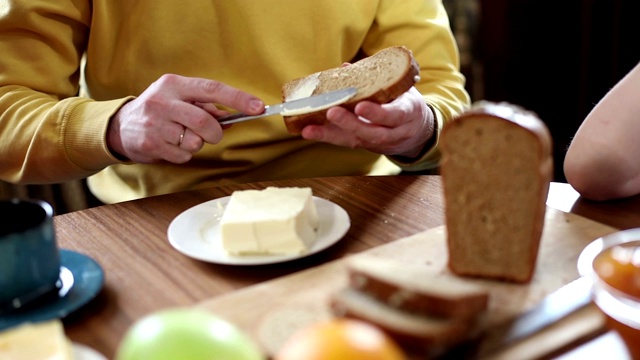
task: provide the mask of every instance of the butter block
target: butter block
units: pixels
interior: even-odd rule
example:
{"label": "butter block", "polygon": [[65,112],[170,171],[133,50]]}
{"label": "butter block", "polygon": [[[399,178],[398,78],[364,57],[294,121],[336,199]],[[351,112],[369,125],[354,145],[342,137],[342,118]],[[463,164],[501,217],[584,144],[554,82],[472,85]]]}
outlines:
{"label": "butter block", "polygon": [[227,252],[233,255],[272,254],[301,254],[307,252],[316,240],[319,219],[310,188],[288,187],[282,188],[272,187],[261,190],[250,190],[234,191],[223,213],[220,224],[220,231],[223,247]]}
{"label": "butter block", "polygon": [[65,335],[62,323],[58,319],[37,323],[28,323],[0,332],[0,360],[73,360],[73,354],[71,344]]}

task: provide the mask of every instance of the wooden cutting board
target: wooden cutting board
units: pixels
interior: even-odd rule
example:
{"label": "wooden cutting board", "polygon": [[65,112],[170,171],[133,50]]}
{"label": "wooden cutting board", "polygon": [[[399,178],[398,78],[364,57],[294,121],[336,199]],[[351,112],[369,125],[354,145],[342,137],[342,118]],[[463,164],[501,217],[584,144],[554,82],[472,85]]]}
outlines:
{"label": "wooden cutting board", "polygon": [[[198,305],[232,322],[248,333],[271,356],[293,332],[308,324],[332,317],[328,306],[330,295],[348,285],[344,257],[323,265],[243,289],[205,301]],[[543,297],[578,277],[576,265],[580,251],[592,240],[618,230],[573,214],[565,213],[547,206],[545,222],[535,275],[530,283],[525,285],[488,280],[466,279],[471,282],[479,283],[488,288],[490,292],[488,327],[513,318],[539,302]],[[447,268],[446,228],[441,226],[367,250],[351,256],[371,256],[397,260],[421,266],[425,274],[447,277],[455,277]]]}

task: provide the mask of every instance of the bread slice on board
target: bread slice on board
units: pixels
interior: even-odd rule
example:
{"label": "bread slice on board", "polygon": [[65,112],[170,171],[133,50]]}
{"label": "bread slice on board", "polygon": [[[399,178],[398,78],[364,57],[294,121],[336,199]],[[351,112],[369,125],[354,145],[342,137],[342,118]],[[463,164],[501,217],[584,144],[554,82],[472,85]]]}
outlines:
{"label": "bread slice on board", "polygon": [[392,307],[418,314],[443,318],[468,319],[486,311],[488,304],[488,290],[481,286],[455,277],[425,276],[423,271],[415,265],[369,257],[358,257],[350,260],[347,264],[350,287],[367,294]]}
{"label": "bread slice on board", "polygon": [[423,316],[391,307],[358,290],[346,288],[332,295],[331,304],[332,311],[336,316],[352,318],[371,323],[379,327],[394,339],[406,350],[413,353],[432,356],[443,352],[454,344],[460,343],[470,338],[475,331],[476,325],[475,319],[456,321],[433,317]]}
{"label": "bread slice on board", "polygon": [[[348,87],[354,87],[358,90],[355,96],[340,106],[353,109],[358,102],[365,100],[380,103],[388,103],[410,89],[419,79],[419,68],[410,50],[401,46],[387,48],[347,66],[343,66],[319,72],[300,78],[289,81],[282,86],[282,95],[284,102],[337,90]],[[283,117],[289,134],[299,134],[305,126],[312,124],[323,124],[326,119],[326,109],[316,112]]]}
{"label": "bread slice on board", "polygon": [[489,296],[488,290],[479,284],[451,276],[428,275],[419,264],[408,264],[398,261],[375,257],[360,256],[350,258],[346,263],[346,270],[349,281],[346,287],[332,294],[330,305],[333,314],[338,317],[350,317],[371,323],[381,328],[406,350],[424,359],[448,351],[452,345],[462,343],[478,335],[480,326],[485,319]]}
{"label": "bread slice on board", "polygon": [[551,136],[546,126],[534,113],[508,103],[480,102],[444,127],[440,140],[442,154],[441,173],[444,188],[449,268],[456,274],[483,277],[525,283],[531,280],[535,268],[546,208],[545,204],[553,170],[552,147]]}

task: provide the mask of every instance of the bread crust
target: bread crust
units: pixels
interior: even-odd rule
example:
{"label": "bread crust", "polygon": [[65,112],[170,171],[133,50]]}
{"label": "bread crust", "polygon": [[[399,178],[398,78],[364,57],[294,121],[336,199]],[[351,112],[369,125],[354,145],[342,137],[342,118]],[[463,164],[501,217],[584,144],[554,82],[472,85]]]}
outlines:
{"label": "bread crust", "polygon": [[[541,157],[552,157],[552,137],[547,126],[534,112],[527,110],[520,106],[506,102],[477,101],[470,109],[459,116],[456,120],[469,119],[476,119],[481,116],[487,116],[506,120],[524,128],[537,135],[541,143]],[[460,124],[458,123],[454,124],[451,122],[453,127]],[[444,127],[443,134],[448,130]]]}
{"label": "bread crust", "polygon": [[[481,320],[477,318],[456,320],[427,317],[418,314],[406,312],[383,304],[365,294],[353,289],[348,288],[333,294],[330,300],[331,311],[338,317],[352,318],[374,324],[384,331],[406,350],[423,358],[431,358],[443,353],[454,345],[462,343],[478,336]],[[367,302],[370,306],[364,306]],[[411,322],[412,326],[406,323]],[[380,309],[376,309],[379,305]]]}
{"label": "bread crust", "polygon": [[333,293],[330,299],[330,309],[335,316],[359,319],[373,324],[379,327],[395,340],[406,350],[420,358],[431,358],[450,350],[453,345],[462,343],[478,337],[486,319],[489,296],[489,292],[484,286],[454,277],[439,277],[438,275],[425,273],[423,267],[377,257],[357,256],[347,261],[346,270],[349,279],[347,287]]}
{"label": "bread crust", "polygon": [[454,277],[442,278],[435,275],[427,276],[420,270],[409,265],[380,259],[356,258],[349,262],[347,266],[350,287],[365,293],[390,306],[400,310],[423,315],[441,318],[452,318],[457,320],[473,318],[486,311],[488,304],[488,290]]}
{"label": "bread crust", "polygon": [[[373,55],[360,60],[350,65],[326,70],[287,82],[282,87],[282,100],[287,101],[287,95],[302,82],[306,81],[311,77],[319,77],[320,83],[313,91],[311,95],[317,95],[342,88],[339,83],[331,84],[331,75],[356,76],[362,76],[364,73],[357,73],[357,69],[367,64],[382,59],[391,52],[404,55],[405,61],[402,65],[404,69],[401,76],[392,82],[380,87],[368,96],[362,94],[370,92],[358,87],[358,93],[350,100],[340,105],[352,111],[359,101],[370,101],[381,104],[391,102],[411,88],[419,79],[420,69],[410,50],[402,46],[396,46],[381,50]],[[305,126],[313,124],[320,125],[326,122],[327,109],[316,112],[283,117],[288,133],[295,135],[299,135]]]}
{"label": "bread crust", "polygon": [[[526,283],[531,280],[534,273],[546,210],[546,199],[553,172],[552,142],[548,127],[533,113],[513,104],[503,103],[480,102],[446,126],[441,134],[441,141],[443,157],[441,171],[445,192],[445,216],[448,230],[449,268],[458,275],[490,278],[521,283]],[[506,234],[501,229],[494,232],[499,235],[489,239],[487,233],[477,227],[471,228],[472,218],[485,210],[488,214],[508,211],[496,206],[497,199],[505,189],[482,188],[468,190],[477,185],[468,182],[482,182],[475,179],[466,178],[466,183],[455,179],[462,175],[454,171],[454,155],[463,144],[450,142],[449,135],[470,124],[478,125],[480,120],[486,124],[499,122],[505,133],[520,134],[524,129],[533,139],[536,149],[531,148],[526,150],[537,151],[528,164],[524,159],[513,159],[512,151],[505,145],[500,155],[493,159],[484,159],[479,156],[475,161],[483,164],[494,163],[509,158],[510,164],[519,163],[520,169],[501,169],[502,173],[491,172],[498,166],[488,165],[482,174],[484,183],[490,183],[492,179],[513,185],[504,179],[510,176],[509,170],[522,172],[525,165],[531,173],[535,173],[535,179],[530,179],[533,187],[522,187],[519,191],[530,192],[528,199],[536,199],[530,204],[519,204],[519,209],[509,214],[501,214],[495,218],[504,219],[507,215],[513,217],[527,217],[524,222],[532,224],[525,238],[517,238],[512,234]],[[517,262],[521,265],[519,269],[490,270],[487,259],[482,258],[486,253],[480,251],[474,259],[470,259],[468,248],[463,244],[468,244],[475,249],[484,249],[494,254],[493,262]],[[470,193],[474,194],[476,203],[484,202],[483,205],[466,207],[455,199]],[[507,253],[507,242],[521,242],[527,248],[515,256]],[[493,224],[499,227],[506,228],[505,224]],[[496,137],[490,141],[501,141]],[[465,232],[459,227],[466,227]],[[513,184],[515,188],[520,184]]]}

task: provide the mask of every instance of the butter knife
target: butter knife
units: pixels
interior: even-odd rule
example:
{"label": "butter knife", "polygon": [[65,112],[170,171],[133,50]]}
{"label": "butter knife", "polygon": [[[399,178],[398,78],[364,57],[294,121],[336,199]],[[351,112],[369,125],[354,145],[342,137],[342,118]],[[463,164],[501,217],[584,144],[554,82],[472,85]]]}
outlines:
{"label": "butter knife", "polygon": [[258,115],[248,115],[244,113],[236,113],[218,118],[218,122],[222,125],[231,124],[265,117],[275,115],[284,115],[282,116],[310,113],[330,108],[331,107],[340,105],[353,97],[357,93],[357,89],[353,87],[349,87],[335,91],[325,93],[313,96],[290,101],[279,104],[266,106],[264,112]]}
{"label": "butter knife", "polygon": [[480,353],[485,356],[536,334],[551,326],[553,324],[585,307],[591,303],[591,279],[585,276],[582,276],[548,295],[538,304],[521,315],[511,320],[497,326],[490,330],[481,341]]}

